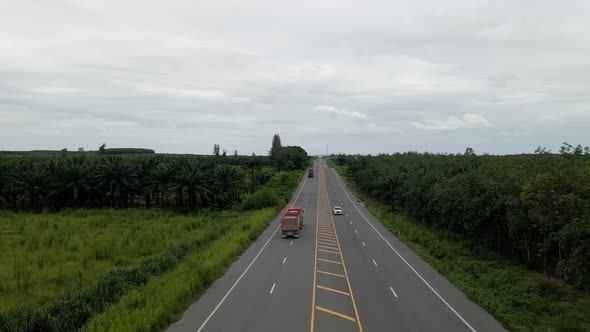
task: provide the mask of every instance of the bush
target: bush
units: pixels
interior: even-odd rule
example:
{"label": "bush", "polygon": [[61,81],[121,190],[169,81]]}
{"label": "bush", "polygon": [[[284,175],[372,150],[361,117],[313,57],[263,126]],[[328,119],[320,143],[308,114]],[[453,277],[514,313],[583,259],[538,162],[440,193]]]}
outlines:
{"label": "bush", "polygon": [[254,210],[261,209],[269,207],[275,207],[279,205],[280,201],[274,191],[270,188],[264,188],[247,197],[243,204],[243,208],[247,210]]}

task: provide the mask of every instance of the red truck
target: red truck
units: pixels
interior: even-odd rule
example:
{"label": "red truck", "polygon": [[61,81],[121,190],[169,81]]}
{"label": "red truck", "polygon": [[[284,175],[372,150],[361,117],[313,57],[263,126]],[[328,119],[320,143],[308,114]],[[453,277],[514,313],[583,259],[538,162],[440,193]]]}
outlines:
{"label": "red truck", "polygon": [[281,219],[281,224],[282,238],[286,238],[288,236],[292,236],[298,239],[300,231],[303,226],[303,208],[289,208]]}

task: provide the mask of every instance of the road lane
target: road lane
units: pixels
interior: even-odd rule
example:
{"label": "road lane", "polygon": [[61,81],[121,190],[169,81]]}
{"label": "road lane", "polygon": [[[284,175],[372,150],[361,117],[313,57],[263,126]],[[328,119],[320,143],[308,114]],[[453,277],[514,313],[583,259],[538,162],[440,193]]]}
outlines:
{"label": "road lane", "polygon": [[[280,223],[280,214],[263,233],[228,270],[225,275],[215,282],[194,304],[190,306],[179,321],[169,327],[168,331],[194,332],[199,331],[296,331],[309,330],[309,309],[311,298],[317,206],[317,178],[305,178],[298,189],[298,196],[293,205],[304,208],[304,225],[299,239],[282,239],[280,232],[276,230]],[[285,314],[289,316],[288,321],[297,324],[285,324]],[[275,288],[270,291],[273,284]]]}

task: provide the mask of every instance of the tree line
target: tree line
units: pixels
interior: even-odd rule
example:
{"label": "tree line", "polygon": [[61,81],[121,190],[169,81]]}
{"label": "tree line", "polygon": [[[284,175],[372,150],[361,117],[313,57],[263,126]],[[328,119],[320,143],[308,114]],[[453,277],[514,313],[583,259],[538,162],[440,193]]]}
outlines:
{"label": "tree line", "polygon": [[[270,156],[237,156],[237,150],[233,156],[228,156],[217,154],[213,156],[141,154],[116,156],[84,153],[39,159],[25,157],[0,159],[0,208],[36,211],[86,207],[91,208],[109,207],[114,208],[143,207],[173,207],[192,210],[199,208],[209,208],[222,209],[241,202],[243,194],[251,194],[271,179],[277,170],[303,169],[308,164],[307,153],[298,146],[296,150],[297,157],[303,151],[304,159],[286,164],[271,162]],[[288,160],[295,158],[290,151],[281,151]],[[219,145],[215,149],[219,153]]]}
{"label": "tree line", "polygon": [[348,173],[361,191],[391,206],[392,211],[400,210],[421,222],[438,226],[464,235],[477,243],[481,243],[501,254],[518,260],[531,268],[544,271],[549,278],[554,275],[569,283],[582,287],[590,281],[590,148],[564,143],[558,155],[540,146],[534,154],[498,156],[487,155],[477,156],[471,148],[461,155],[448,155],[410,152],[401,154],[370,156],[337,156],[334,161],[340,165],[346,165]]}

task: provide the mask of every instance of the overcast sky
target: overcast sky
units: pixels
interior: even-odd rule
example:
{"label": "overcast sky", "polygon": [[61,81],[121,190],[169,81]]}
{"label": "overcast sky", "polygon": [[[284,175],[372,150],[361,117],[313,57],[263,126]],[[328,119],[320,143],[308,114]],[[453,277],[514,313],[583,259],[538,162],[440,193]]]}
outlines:
{"label": "overcast sky", "polygon": [[122,1],[90,0],[52,1],[0,0],[0,150],[59,149],[96,149],[103,141],[109,147],[144,147],[171,153],[210,153],[215,142],[232,153],[235,148],[240,154],[267,153],[274,133],[280,133],[284,145],[300,145],[312,154],[328,152],[369,153],[405,151],[462,152],[469,145],[477,152],[503,153],[532,152],[539,144],[556,150],[562,141],[590,145],[590,2],[582,0],[430,1],[209,1]]}

